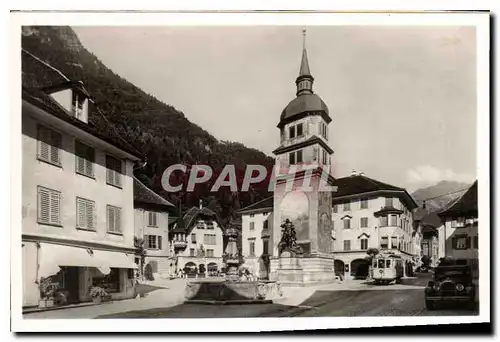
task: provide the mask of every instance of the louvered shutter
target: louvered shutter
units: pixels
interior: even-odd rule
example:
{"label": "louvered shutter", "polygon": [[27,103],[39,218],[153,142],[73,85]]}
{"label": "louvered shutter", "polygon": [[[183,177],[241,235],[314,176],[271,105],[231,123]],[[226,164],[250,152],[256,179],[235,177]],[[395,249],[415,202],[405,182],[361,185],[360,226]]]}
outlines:
{"label": "louvered shutter", "polygon": [[38,217],[39,221],[43,223],[50,223],[50,191],[47,189],[40,187],[38,189],[38,211],[39,209]]}
{"label": "louvered shutter", "polygon": [[120,233],[122,232],[121,225],[121,209],[119,208],[115,208],[115,231]]}
{"label": "louvered shutter", "polygon": [[160,249],[161,251],[162,247],[162,236],[158,236],[158,249]]}
{"label": "louvered shutter", "polygon": [[50,196],[50,222],[54,224],[59,224],[60,222],[60,196],[59,192],[51,191]]}
{"label": "louvered shutter", "polygon": [[113,174],[112,161],[111,157],[107,156],[106,157],[106,182],[110,184],[113,184],[114,176]]}
{"label": "louvered shutter", "polygon": [[85,154],[84,145],[76,141],[75,145],[76,165],[76,172],[84,174],[85,172],[85,161],[84,156]]}
{"label": "louvered shutter", "polygon": [[38,130],[39,152],[39,158],[43,159],[44,160],[49,161],[50,149],[50,131],[46,128],[42,126],[39,126]]}
{"label": "louvered shutter", "polygon": [[109,205],[107,209],[108,211],[107,215],[108,217],[108,231],[113,232],[115,231],[115,227],[114,212],[114,208],[110,206]]}
{"label": "louvered shutter", "polygon": [[144,248],[149,249],[149,237],[148,235],[144,235]]}
{"label": "louvered shutter", "polygon": [[60,164],[60,150],[62,143],[62,138],[61,134],[57,133],[58,132],[51,131],[51,146],[52,144],[50,151],[50,161],[56,164]]}
{"label": "louvered shutter", "polygon": [[87,225],[86,225],[88,229],[94,229],[94,202],[90,201],[86,201],[86,221]]}
{"label": "louvered shutter", "polygon": [[80,198],[77,198],[77,227],[82,228],[86,228],[86,204],[84,200]]}
{"label": "louvered shutter", "polygon": [[95,152],[93,148],[87,146],[86,150],[86,154],[85,172],[88,176],[92,176],[94,175],[93,168],[95,156]]}
{"label": "louvered shutter", "polygon": [[114,174],[115,178],[115,183],[113,183],[117,186],[121,186],[121,168],[122,164],[120,160],[115,160],[115,170]]}

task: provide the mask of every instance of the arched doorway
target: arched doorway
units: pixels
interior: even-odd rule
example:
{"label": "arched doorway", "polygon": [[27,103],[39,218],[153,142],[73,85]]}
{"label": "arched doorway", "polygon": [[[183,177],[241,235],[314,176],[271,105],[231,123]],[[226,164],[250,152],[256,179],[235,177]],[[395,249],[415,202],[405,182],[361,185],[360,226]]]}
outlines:
{"label": "arched doorway", "polygon": [[335,275],[341,277],[343,280],[344,276],[345,268],[345,263],[341,260],[335,259],[334,262],[334,269]]}
{"label": "arched doorway", "polygon": [[208,277],[209,276],[215,276],[217,275],[218,267],[216,263],[215,262],[211,262],[207,264]]}
{"label": "arched doorway", "polygon": [[369,269],[369,264],[368,260],[364,259],[356,259],[351,262],[351,276],[355,279],[365,279],[368,277]]}
{"label": "arched doorway", "polygon": [[183,271],[187,278],[188,277],[192,277],[190,278],[196,277],[197,271],[198,271],[197,266],[194,262],[189,262],[187,263],[186,263],[183,269]]}

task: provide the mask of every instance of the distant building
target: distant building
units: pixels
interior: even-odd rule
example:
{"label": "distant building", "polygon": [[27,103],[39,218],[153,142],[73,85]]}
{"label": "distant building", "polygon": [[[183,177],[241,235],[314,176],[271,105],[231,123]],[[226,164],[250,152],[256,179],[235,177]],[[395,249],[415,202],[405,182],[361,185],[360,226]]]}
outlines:
{"label": "distant building", "polygon": [[418,208],[414,213],[415,232],[421,236],[419,258],[421,263],[422,257],[427,257],[429,260],[429,266],[434,267],[438,265],[440,256],[439,255],[439,240],[438,228],[442,224],[437,212],[428,212],[422,208]]}
{"label": "distant building", "polygon": [[362,175],[354,175],[337,179],[334,184],[338,191],[333,193],[333,205],[332,222],[333,226],[332,237],[333,251],[335,258],[335,272],[342,275],[346,278],[366,277],[368,273],[367,250],[371,248],[377,248],[381,253],[390,252],[400,255],[405,263],[405,275],[411,274],[413,266],[416,262],[416,257],[420,246],[415,246],[412,210],[416,208],[417,204],[404,188],[396,187]]}
{"label": "distant building", "polygon": [[442,225],[438,228],[440,247],[439,245],[440,257],[450,256],[455,258],[471,260],[473,263],[477,263],[478,257],[478,211],[477,188],[477,180],[473,185],[460,197],[451,203],[443,210],[438,214],[442,221]]}
{"label": "distant building", "polygon": [[59,286],[58,302],[63,303],[75,303],[92,300],[88,291],[94,285],[103,286],[113,299],[134,297],[134,252],[133,166],[141,157],[122,142],[102,135],[88,124],[90,95],[81,82],[67,82],[42,89],[22,89],[22,214],[23,306],[37,306],[42,296],[37,284],[48,278]]}
{"label": "distant building", "polygon": [[223,269],[223,230],[221,222],[216,213],[206,207],[203,207],[200,200],[200,206],[190,208],[183,216],[178,218],[171,224],[170,237],[170,245],[173,252],[173,262],[175,272],[183,271],[190,276],[199,275],[208,276]]}
{"label": "distant building", "polygon": [[[168,228],[169,213],[175,206],[163,198],[150,189],[136,178],[134,176],[134,216],[135,236],[143,241],[143,246],[146,252],[146,254],[143,266],[150,265],[153,273],[157,276],[164,277],[169,277],[175,275],[175,269],[170,257],[170,248]],[[140,264],[140,257],[136,257],[136,264]]]}

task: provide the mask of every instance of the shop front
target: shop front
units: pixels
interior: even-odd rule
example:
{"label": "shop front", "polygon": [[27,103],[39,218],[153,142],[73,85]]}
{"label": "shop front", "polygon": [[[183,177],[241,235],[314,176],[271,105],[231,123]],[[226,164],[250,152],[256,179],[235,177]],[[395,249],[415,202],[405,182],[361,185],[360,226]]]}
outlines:
{"label": "shop front", "polygon": [[23,307],[62,305],[91,301],[90,291],[92,287],[100,287],[108,294],[109,299],[122,299],[135,297],[135,280],[134,273],[136,266],[133,254],[128,254],[118,251],[102,250],[49,243],[23,242]]}

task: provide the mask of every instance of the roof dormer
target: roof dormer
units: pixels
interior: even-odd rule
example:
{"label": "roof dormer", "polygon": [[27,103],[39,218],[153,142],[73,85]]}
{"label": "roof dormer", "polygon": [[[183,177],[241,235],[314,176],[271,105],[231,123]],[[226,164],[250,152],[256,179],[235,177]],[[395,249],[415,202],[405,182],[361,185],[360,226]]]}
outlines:
{"label": "roof dormer", "polygon": [[83,122],[88,123],[89,113],[89,102],[90,96],[88,92],[81,81],[75,82],[71,81],[56,85],[47,87],[43,89],[49,96],[55,100],[57,104],[61,106],[69,115]]}

